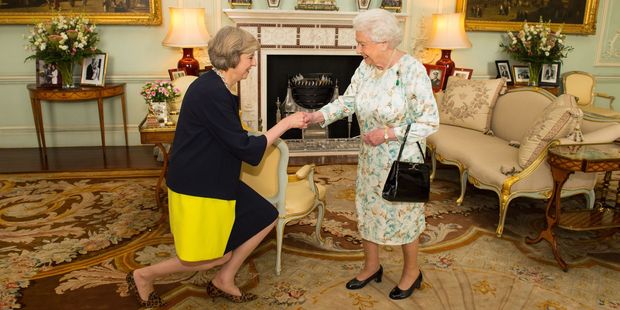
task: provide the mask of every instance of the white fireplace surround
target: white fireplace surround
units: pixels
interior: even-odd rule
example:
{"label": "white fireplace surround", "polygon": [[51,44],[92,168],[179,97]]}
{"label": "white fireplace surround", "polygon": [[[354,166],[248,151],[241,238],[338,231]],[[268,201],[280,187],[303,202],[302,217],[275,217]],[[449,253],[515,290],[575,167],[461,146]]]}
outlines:
{"label": "white fireplace surround", "polygon": [[[254,130],[263,131],[267,130],[266,125],[267,101],[266,96],[268,79],[266,70],[267,56],[272,55],[356,55],[355,49],[356,45],[354,32],[352,26],[352,20],[359,12],[310,11],[294,10],[259,10],[225,9],[224,13],[239,27],[253,34],[260,42],[261,48],[258,54],[258,61],[257,68],[251,70],[247,79],[242,81],[239,86],[239,93],[241,100],[242,120]],[[397,18],[406,25],[406,14],[397,14]],[[404,29],[409,29],[405,25]]]}

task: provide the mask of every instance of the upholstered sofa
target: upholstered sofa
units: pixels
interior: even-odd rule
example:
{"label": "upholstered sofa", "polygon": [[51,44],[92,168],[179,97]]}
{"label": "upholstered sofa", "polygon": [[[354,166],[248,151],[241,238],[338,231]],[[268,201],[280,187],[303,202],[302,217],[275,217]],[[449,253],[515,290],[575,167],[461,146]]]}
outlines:
{"label": "upholstered sofa", "polygon": [[[497,192],[499,199],[499,220],[496,232],[498,238],[502,235],[509,203],[517,197],[549,199],[553,185],[550,168],[546,160],[547,150],[553,144],[571,144],[583,138],[583,143],[594,143],[611,142],[620,137],[620,124],[610,123],[598,123],[581,119],[583,114],[577,107],[573,96],[567,95],[556,97],[543,89],[526,87],[513,89],[500,95],[506,89],[503,80],[469,81],[457,81],[450,79],[446,91],[436,94],[440,115],[440,129],[427,139],[432,160],[434,177],[437,161],[459,168],[461,193],[456,202],[459,206],[463,201],[468,181],[476,187]],[[593,190],[596,183],[596,174],[577,173],[571,176],[562,189],[562,197],[584,194],[590,207],[593,206],[595,195]]]}

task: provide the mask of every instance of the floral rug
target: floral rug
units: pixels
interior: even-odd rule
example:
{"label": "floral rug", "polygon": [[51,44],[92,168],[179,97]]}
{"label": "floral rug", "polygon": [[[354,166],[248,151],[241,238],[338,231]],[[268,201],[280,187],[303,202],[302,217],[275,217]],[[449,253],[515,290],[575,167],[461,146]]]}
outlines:
{"label": "floral rug", "polygon": [[[248,304],[236,305],[221,299],[211,300],[205,293],[204,287],[215,271],[171,275],[158,281],[156,288],[167,303],[165,309],[393,309],[620,309],[620,234],[614,231],[592,231],[580,232],[556,230],[561,255],[569,265],[569,272],[564,272],[558,267],[546,241],[532,246],[524,243],[524,236],[534,236],[543,226],[544,201],[519,198],[510,204],[503,238],[496,238],[495,233],[498,217],[497,196],[491,192],[469,188],[462,206],[457,207],[454,202],[459,193],[456,170],[441,168],[432,186],[432,197],[426,208],[427,228],[422,237],[419,259],[424,277],[423,287],[410,298],[399,301],[390,300],[386,295],[399,281],[403,257],[398,246],[382,246],[380,253],[385,272],[382,283],[372,283],[362,290],[348,291],[343,286],[361,268],[362,256],[354,209],[355,165],[317,166],[316,179],[327,187],[327,210],[322,232],[325,243],[317,244],[314,234],[315,214],[286,227],[281,276],[275,276],[275,242],[273,236],[268,237],[242,268],[236,282],[243,288],[259,294],[261,298]],[[30,309],[129,309],[137,307],[135,301],[128,293],[124,278],[127,271],[162,260],[175,254],[165,215],[157,210],[153,193],[157,171],[133,172],[77,173],[34,175],[5,175],[0,183],[0,262],[1,274],[0,309],[21,308]],[[579,206],[585,201],[579,197],[563,200],[565,206]]]}

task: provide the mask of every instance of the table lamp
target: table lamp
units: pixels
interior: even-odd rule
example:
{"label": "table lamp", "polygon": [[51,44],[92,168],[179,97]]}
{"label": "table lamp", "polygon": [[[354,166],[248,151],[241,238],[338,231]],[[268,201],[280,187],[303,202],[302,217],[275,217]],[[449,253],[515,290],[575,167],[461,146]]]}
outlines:
{"label": "table lamp", "polygon": [[185,70],[187,75],[191,75],[198,76],[199,66],[199,62],[193,56],[193,47],[207,47],[210,36],[206,28],[205,21],[205,8],[180,8],[170,7],[170,22],[168,32],[162,43],[164,46],[175,47],[179,47],[183,49],[183,57],[178,61],[177,68]]}
{"label": "table lamp", "polygon": [[437,48],[441,49],[442,55],[440,59],[436,62],[436,65],[441,65],[446,67],[446,78],[442,89],[444,89],[447,82],[447,77],[451,76],[455,67],[455,63],[451,58],[451,53],[452,49],[470,48],[471,44],[466,34],[464,26],[464,15],[461,13],[452,13],[450,14],[433,14],[432,19],[433,20],[432,31],[429,42],[427,44],[427,48]]}

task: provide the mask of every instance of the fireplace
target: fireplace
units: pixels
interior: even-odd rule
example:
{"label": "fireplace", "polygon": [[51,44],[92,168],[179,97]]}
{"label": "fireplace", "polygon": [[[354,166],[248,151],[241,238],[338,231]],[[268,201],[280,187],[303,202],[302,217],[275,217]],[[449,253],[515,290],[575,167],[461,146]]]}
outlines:
{"label": "fireplace", "polygon": [[[284,103],[287,93],[288,80],[293,76],[299,74],[307,76],[314,73],[323,73],[330,74],[331,78],[335,81],[338,89],[338,94],[342,95],[350,83],[351,77],[362,59],[361,56],[351,55],[268,55],[265,68],[268,79],[266,86],[266,113],[263,119],[266,120],[266,130],[275,125],[278,111],[277,102]],[[348,119],[340,120],[330,125],[327,132],[327,138],[351,138],[359,135],[359,128],[356,120],[353,116],[350,123]],[[297,129],[291,129],[282,137],[286,139],[297,139],[302,138],[301,130]],[[300,110],[313,111],[317,109],[304,109],[303,106]]]}

